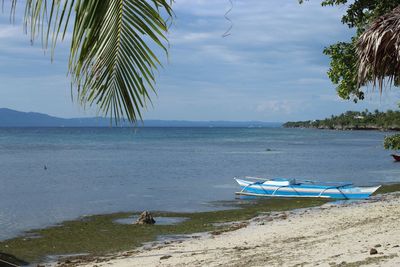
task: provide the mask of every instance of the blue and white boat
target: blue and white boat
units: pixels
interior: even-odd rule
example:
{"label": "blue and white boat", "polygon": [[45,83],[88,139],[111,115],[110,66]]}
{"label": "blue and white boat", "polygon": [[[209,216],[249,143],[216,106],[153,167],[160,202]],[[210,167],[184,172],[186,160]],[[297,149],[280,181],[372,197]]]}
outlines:
{"label": "blue and white boat", "polygon": [[235,179],[242,189],[240,192],[236,192],[236,194],[243,195],[277,197],[314,197],[321,198],[344,199],[366,199],[377,190],[381,186],[365,187],[355,187],[352,183],[342,182],[335,183],[329,182],[324,182],[318,183],[313,181],[282,178],[267,179],[255,177],[246,177],[242,179],[234,177]]}

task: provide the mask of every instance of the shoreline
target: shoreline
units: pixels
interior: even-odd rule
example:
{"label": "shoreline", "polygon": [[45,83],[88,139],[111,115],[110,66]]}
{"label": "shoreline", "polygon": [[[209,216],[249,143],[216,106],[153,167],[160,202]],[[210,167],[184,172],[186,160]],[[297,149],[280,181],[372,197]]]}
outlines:
{"label": "shoreline", "polygon": [[233,205],[228,206],[236,208],[213,211],[187,213],[165,212],[152,212],[154,217],[184,217],[189,219],[177,224],[167,224],[141,225],[118,223],[118,220],[130,218],[141,213],[135,212],[127,212],[97,215],[83,217],[46,228],[27,231],[24,235],[11,239],[0,241],[0,252],[12,255],[19,259],[32,264],[49,262],[58,260],[60,256],[71,256],[81,254],[90,254],[86,258],[124,251],[140,247],[144,244],[157,240],[159,236],[174,235],[184,235],[202,232],[223,232],[233,230],[228,223],[239,220],[248,220],[263,212],[280,211],[320,205],[328,201],[321,199],[284,199],[273,198],[269,199],[261,199],[240,201]]}
{"label": "shoreline", "polygon": [[372,131],[383,132],[399,132],[400,128],[389,128],[369,127],[351,127],[341,126],[327,127],[323,126],[317,127],[308,126],[310,127],[302,126],[282,126],[282,128],[287,129],[311,129],[322,130],[341,131],[364,131],[368,132]]}
{"label": "shoreline", "polygon": [[[31,263],[61,261],[69,261],[75,258],[70,256],[85,253],[89,256],[78,257],[83,261],[93,259],[97,261],[105,255],[116,255],[124,251],[136,250],[145,244],[149,245],[158,239],[167,237],[167,243],[175,241],[176,236],[181,237],[195,233],[207,233],[212,236],[217,236],[246,227],[255,218],[261,214],[277,214],[282,217],[282,212],[290,213],[296,210],[322,206],[329,201],[311,198],[294,199],[288,198],[257,198],[253,200],[239,201],[234,209],[205,212],[181,213],[155,212],[153,216],[170,217],[186,217],[190,219],[174,225],[167,225],[157,224],[148,226],[144,225],[121,224],[114,221],[129,217],[137,213],[132,212],[97,215],[81,218],[72,221],[68,221],[56,226],[27,232],[22,236],[0,242],[1,252],[8,253]],[[400,192],[400,184],[389,184],[381,187],[377,193],[382,194],[393,192]],[[65,255],[69,258],[60,258],[56,255]]]}
{"label": "shoreline", "polygon": [[[361,202],[327,203],[320,206],[287,211],[265,213],[251,219],[233,223],[237,225],[246,225],[235,230],[216,234],[211,233],[200,235],[195,235],[189,239],[156,242],[138,249],[126,251],[102,257],[95,257],[91,259],[81,259],[69,260],[51,266],[141,266],[270,266],[313,266],[317,265],[330,266],[398,266],[400,262],[400,229],[397,224],[400,217],[400,191],[376,196]],[[375,249],[378,253],[370,255],[371,249]]]}

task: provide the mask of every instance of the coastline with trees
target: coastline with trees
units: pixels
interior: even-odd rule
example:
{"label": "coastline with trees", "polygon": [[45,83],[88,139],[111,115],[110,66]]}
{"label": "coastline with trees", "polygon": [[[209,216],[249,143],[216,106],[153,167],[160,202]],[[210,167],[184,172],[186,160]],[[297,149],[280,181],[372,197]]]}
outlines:
{"label": "coastline with trees", "polygon": [[[0,241],[0,266],[34,265],[41,266],[279,266],[286,265],[363,266],[367,265],[400,266],[400,231],[398,227],[400,198],[399,170],[397,165],[388,161],[378,144],[382,134],[375,138],[370,150],[366,150],[363,142],[346,143],[329,150],[324,142],[307,143],[314,135],[303,142],[296,133],[283,140],[280,132],[270,135],[280,139],[271,139],[265,133],[243,132],[211,133],[203,129],[181,133],[161,132],[156,129],[146,136],[135,130],[127,134],[115,131],[114,135],[91,129],[79,129],[76,138],[68,128],[59,131],[30,129],[5,129],[0,144],[3,149],[3,194],[0,221],[6,234],[15,228],[17,235]],[[190,13],[175,13],[172,8],[173,0],[103,1],[27,1],[21,18],[32,43],[37,39],[53,56],[56,44],[65,39],[70,45],[67,73],[71,80],[71,98],[84,107],[95,107],[102,115],[112,118],[109,124],[121,126],[120,121],[135,125],[143,120],[142,113],[152,107],[151,99],[159,91],[157,70],[162,67],[162,56],[168,58],[170,46],[180,43],[189,43],[180,59],[186,63],[170,71],[178,74],[169,87],[179,89],[170,98],[164,97],[169,105],[185,104],[179,112],[189,116],[191,108],[195,118],[206,109],[238,118],[229,99],[243,88],[248,89],[248,96],[255,93],[252,82],[265,77],[298,85],[295,92],[308,89],[308,84],[300,85],[300,81],[320,80],[320,76],[291,77],[289,69],[280,67],[276,62],[297,59],[305,70],[324,68],[322,61],[305,51],[300,39],[313,40],[311,46],[324,45],[328,37],[310,32],[314,27],[330,34],[333,24],[318,20],[310,27],[298,23],[312,16],[323,18],[329,13],[307,13],[293,24],[288,18],[298,16],[291,12],[279,12],[271,3],[262,11],[254,1],[252,10],[245,12],[241,3],[239,12],[257,20],[252,22],[247,18],[241,22],[250,29],[237,40],[238,54],[219,39],[218,24],[225,19],[231,25],[221,38],[229,36],[233,25],[240,25],[238,17],[228,15],[234,5],[225,13],[214,6],[200,8],[193,6]],[[367,85],[378,89],[381,95],[386,86],[400,86],[400,0],[321,0],[321,5],[342,7],[344,13],[341,22],[354,30],[346,42],[341,35],[337,42],[325,48],[323,53],[331,58],[328,74],[340,98],[356,102],[364,100]],[[236,199],[231,182],[233,175],[265,173],[272,176],[274,171],[279,174],[326,179],[329,174],[337,180],[347,178],[364,183],[383,183],[371,200],[350,203],[329,199],[297,198]],[[350,111],[325,119],[284,123],[283,127],[346,130],[400,131],[400,111],[366,111]],[[267,98],[255,97],[261,111],[285,112],[276,101],[298,100],[291,93],[286,99],[270,93]],[[152,219],[149,225],[135,223],[139,209],[151,211],[158,222]],[[384,149],[400,150],[400,133],[384,138]],[[181,21],[177,28],[181,35],[179,40],[168,32],[173,21],[180,17],[191,18]],[[274,13],[280,14],[266,27],[254,33],[249,32]],[[327,190],[339,190],[343,185],[318,188],[316,184],[309,187],[320,192],[319,197]],[[222,57],[221,62],[204,77],[200,74],[211,67],[213,57]],[[10,0],[10,21],[14,21],[17,0]],[[278,23],[294,32],[293,38],[285,38]],[[189,99],[182,92],[195,88],[202,92]],[[223,85],[231,85],[219,99],[213,89],[223,90]],[[264,149],[267,144],[284,145],[281,150]],[[242,97],[243,110],[255,107]],[[190,58],[199,51],[206,51],[199,60]],[[28,97],[20,93],[12,97],[23,102]],[[196,25],[189,32],[181,30],[185,24]],[[204,109],[197,105],[200,99],[209,100]],[[14,76],[23,78],[23,68],[18,67]],[[28,82],[33,84],[39,78],[30,73]],[[10,37],[7,28],[1,37],[4,41]],[[212,28],[201,28],[205,22],[211,20]],[[231,105],[225,111],[221,105],[222,101]],[[284,42],[289,43],[293,50],[280,46]],[[199,69],[193,67],[196,61],[203,62]],[[293,89],[286,84],[275,89]],[[240,79],[237,84],[231,78],[236,74]],[[200,45],[194,46],[192,40],[202,40]],[[263,48],[252,56],[247,52]],[[193,77],[185,71],[193,68]],[[188,79],[191,86],[182,85]],[[253,184],[262,188],[259,181]],[[253,71],[246,75],[244,69]]]}
{"label": "coastline with trees", "polygon": [[320,129],[343,130],[370,130],[393,131],[400,131],[400,111],[394,111],[390,110],[383,112],[376,110],[372,112],[365,110],[360,112],[358,111],[348,111],[339,115],[333,115],[329,118],[318,120],[294,121],[287,122],[283,124],[283,127],[288,128],[313,128]]}

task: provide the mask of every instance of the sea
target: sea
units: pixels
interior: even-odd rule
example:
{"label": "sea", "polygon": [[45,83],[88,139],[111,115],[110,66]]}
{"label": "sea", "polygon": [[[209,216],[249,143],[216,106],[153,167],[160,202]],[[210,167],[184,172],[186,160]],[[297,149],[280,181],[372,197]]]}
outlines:
{"label": "sea", "polygon": [[400,182],[400,164],[393,162],[389,151],[383,149],[383,138],[390,133],[375,131],[339,131],[308,129],[264,128],[0,128],[0,240],[8,239],[21,234],[25,231],[50,226],[86,215],[128,211],[170,211],[187,212],[213,210],[224,208],[220,203],[235,200],[235,192],[239,189],[234,180],[234,176],[291,177],[324,181],[350,181],[358,185],[371,185]]}

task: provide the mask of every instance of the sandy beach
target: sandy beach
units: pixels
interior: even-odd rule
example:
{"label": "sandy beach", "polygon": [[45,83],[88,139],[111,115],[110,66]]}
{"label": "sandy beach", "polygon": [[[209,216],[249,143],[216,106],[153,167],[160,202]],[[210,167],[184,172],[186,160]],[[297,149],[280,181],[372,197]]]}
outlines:
{"label": "sandy beach", "polygon": [[[239,230],[214,234],[193,235],[194,237],[183,240],[167,241],[149,244],[137,250],[130,251],[95,259],[91,262],[79,262],[70,261],[66,265],[90,266],[261,266],[400,266],[400,193],[392,193],[375,197],[370,200],[360,203],[329,203],[320,207],[277,213],[263,214],[246,222],[237,222]],[[371,249],[376,252],[371,254]]]}

